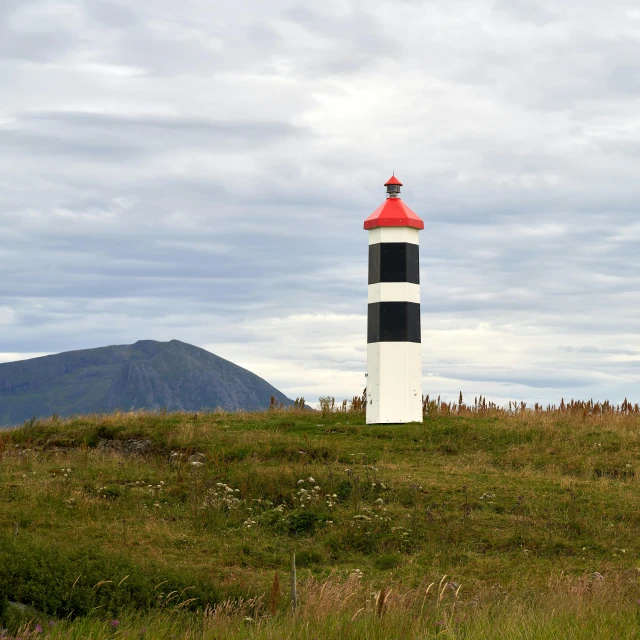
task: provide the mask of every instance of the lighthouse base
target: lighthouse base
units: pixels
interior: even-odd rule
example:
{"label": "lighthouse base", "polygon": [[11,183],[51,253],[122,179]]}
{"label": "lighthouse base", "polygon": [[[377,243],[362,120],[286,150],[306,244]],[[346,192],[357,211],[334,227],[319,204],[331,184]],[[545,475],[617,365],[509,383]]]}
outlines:
{"label": "lighthouse base", "polygon": [[414,342],[377,342],[367,344],[367,391],[366,424],[376,424],[422,422],[422,383],[421,344]]}

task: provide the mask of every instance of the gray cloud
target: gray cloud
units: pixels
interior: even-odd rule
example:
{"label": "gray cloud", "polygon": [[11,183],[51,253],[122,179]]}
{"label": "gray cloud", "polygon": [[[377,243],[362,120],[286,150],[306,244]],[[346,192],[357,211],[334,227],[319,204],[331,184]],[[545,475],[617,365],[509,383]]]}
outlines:
{"label": "gray cloud", "polygon": [[78,42],[72,31],[64,28],[51,19],[56,10],[50,11],[44,2],[5,0],[0,7],[0,61],[47,63],[78,46]]}
{"label": "gray cloud", "polygon": [[125,28],[130,27],[139,23],[137,15],[127,3],[112,1],[114,0],[93,0],[84,4],[89,17],[97,21],[101,26],[105,26],[111,28]]}

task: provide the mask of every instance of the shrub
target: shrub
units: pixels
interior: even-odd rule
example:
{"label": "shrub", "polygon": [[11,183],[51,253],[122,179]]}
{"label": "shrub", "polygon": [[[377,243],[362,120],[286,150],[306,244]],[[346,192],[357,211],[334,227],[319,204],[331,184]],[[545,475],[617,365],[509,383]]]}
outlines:
{"label": "shrub", "polygon": [[85,441],[88,446],[93,447],[97,446],[101,439],[111,440],[115,439],[117,433],[116,429],[110,427],[106,425],[99,425],[95,430],[86,437]]}
{"label": "shrub", "polygon": [[105,425],[100,425],[95,432],[97,437],[104,439],[113,440],[116,435],[116,431],[112,428]]}
{"label": "shrub", "polygon": [[0,581],[0,626],[5,622],[5,618],[8,607],[8,602],[6,584],[5,586],[4,581]]}
{"label": "shrub", "polygon": [[382,570],[386,570],[394,568],[398,566],[400,562],[400,558],[396,555],[385,554],[377,557],[374,561],[374,565],[377,569]]}
{"label": "shrub", "polygon": [[310,550],[308,551],[301,551],[296,554],[296,562],[297,566],[302,567],[306,567],[312,565],[318,565],[322,564],[324,559],[322,555],[316,551]]}
{"label": "shrub", "polygon": [[310,511],[304,512],[293,513],[289,515],[287,520],[288,530],[290,534],[313,534],[320,519],[318,515]]}
{"label": "shrub", "polygon": [[336,486],[336,493],[339,500],[343,501],[348,499],[352,493],[353,487],[352,483],[348,480],[343,480]]}
{"label": "shrub", "polygon": [[182,595],[171,604],[175,604],[194,598],[185,608],[193,609],[216,603],[221,600],[219,591],[214,585],[190,580],[183,575],[151,566],[139,566],[122,557],[108,554],[93,548],[79,549],[67,555],[55,547],[41,547],[23,542],[13,544],[6,540],[6,544],[0,544],[0,589],[4,589],[3,597],[31,606],[43,613],[60,617],[73,617],[86,615],[98,606],[104,615],[111,615],[123,609],[147,609],[164,605],[163,595],[172,592]]}
{"label": "shrub", "polygon": [[101,493],[105,498],[113,500],[117,499],[121,494],[120,487],[113,485],[104,487]]}

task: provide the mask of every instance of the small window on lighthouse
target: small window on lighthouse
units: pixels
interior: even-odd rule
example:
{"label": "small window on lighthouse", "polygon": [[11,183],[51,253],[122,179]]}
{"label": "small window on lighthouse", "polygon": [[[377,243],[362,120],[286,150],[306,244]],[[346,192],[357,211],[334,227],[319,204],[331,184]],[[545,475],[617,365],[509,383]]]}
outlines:
{"label": "small window on lighthouse", "polygon": [[397,196],[400,192],[400,185],[391,184],[387,186],[387,191],[388,195],[393,196]]}

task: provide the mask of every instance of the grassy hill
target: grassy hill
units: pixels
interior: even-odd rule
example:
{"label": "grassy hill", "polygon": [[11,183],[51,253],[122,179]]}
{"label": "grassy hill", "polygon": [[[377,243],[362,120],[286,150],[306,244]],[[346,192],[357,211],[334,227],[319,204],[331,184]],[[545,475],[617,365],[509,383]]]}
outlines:
{"label": "grassy hill", "polygon": [[[252,413],[120,413],[67,420],[44,419],[0,435],[0,589],[11,600],[35,607],[36,612],[9,610],[4,617],[13,634],[20,626],[42,624],[40,637],[55,638],[436,638],[637,638],[640,634],[640,494],[639,489],[640,415],[627,405],[619,410],[577,405],[549,411],[507,411],[430,404],[423,423],[400,426],[365,426],[361,412],[314,413],[289,409]],[[290,552],[297,553],[299,607],[292,614],[288,602]]]}
{"label": "grassy hill", "polygon": [[0,364],[0,425],[19,424],[31,418],[56,414],[60,416],[88,413],[110,412],[118,410],[165,408],[170,411],[198,411],[203,409],[252,410],[267,409],[272,395],[286,406],[293,402],[263,379],[249,371],[200,348],[175,340],[164,342],[141,340],[132,345],[120,345],[68,352],[15,362]]}

